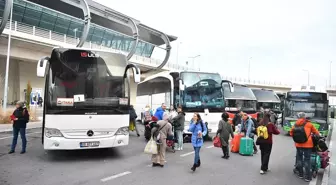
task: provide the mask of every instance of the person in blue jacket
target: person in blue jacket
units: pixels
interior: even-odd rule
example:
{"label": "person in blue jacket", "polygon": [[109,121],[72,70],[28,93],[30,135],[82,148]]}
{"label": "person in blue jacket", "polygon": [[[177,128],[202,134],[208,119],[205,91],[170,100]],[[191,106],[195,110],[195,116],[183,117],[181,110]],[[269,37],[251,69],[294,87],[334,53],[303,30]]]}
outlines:
{"label": "person in blue jacket", "polygon": [[195,154],[194,159],[194,163],[191,169],[193,171],[195,171],[198,166],[199,168],[201,164],[200,157],[199,153],[201,148],[203,145],[203,135],[204,137],[207,133],[207,128],[203,121],[202,122],[201,116],[197,113],[195,113],[190,123],[189,130],[192,134],[191,141],[194,148]]}
{"label": "person in blue jacket", "polygon": [[240,133],[242,133],[246,136],[244,137],[248,137],[254,140],[253,141],[254,154],[257,154],[258,150],[255,144],[254,139],[255,133],[254,135],[255,128],[256,130],[254,123],[251,118],[250,116],[245,113],[243,115],[242,123],[240,129]]}
{"label": "person in blue jacket", "polygon": [[155,114],[153,115],[157,118],[159,119],[157,120],[163,120],[163,115],[166,109],[166,106],[163,102],[161,106],[162,107],[157,108]]}

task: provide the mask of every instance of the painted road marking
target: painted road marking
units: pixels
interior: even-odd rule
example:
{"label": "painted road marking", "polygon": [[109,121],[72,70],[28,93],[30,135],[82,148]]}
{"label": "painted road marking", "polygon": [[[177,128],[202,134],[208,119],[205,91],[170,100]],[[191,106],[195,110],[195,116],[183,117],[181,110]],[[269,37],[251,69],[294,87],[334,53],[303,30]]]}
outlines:
{"label": "painted road marking", "polygon": [[180,155],[180,157],[184,157],[195,153],[193,152],[195,151],[191,152]]}
{"label": "painted road marking", "polygon": [[215,147],[212,145],[205,148],[209,149]]}
{"label": "painted road marking", "polygon": [[[40,134],[42,133],[40,132],[35,132],[26,134],[27,135]],[[0,138],[0,140],[8,139],[9,138],[13,138],[13,136],[10,136],[6,137]]]}
{"label": "painted road marking", "polygon": [[101,182],[104,182],[112,180],[126,175],[131,174],[131,172],[130,171],[126,171],[126,172],[121,173],[108,177],[101,179]]}

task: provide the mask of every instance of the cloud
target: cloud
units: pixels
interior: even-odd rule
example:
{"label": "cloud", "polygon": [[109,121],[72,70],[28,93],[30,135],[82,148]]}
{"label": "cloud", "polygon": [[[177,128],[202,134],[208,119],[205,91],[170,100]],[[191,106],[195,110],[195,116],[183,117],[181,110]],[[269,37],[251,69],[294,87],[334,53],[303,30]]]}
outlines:
{"label": "cloud", "polygon": [[[252,56],[250,70],[252,79],[281,81],[285,83],[307,83],[307,73],[302,71],[303,68],[310,71],[311,84],[325,85],[329,75],[329,61],[334,60],[333,68],[336,69],[336,58],[335,54],[336,44],[336,17],[333,9],[336,5],[336,1],[328,0],[252,0],[215,0],[209,1],[193,0],[186,0],[182,1],[174,0],[160,2],[153,0],[126,0],[122,1],[112,0],[95,0],[114,9],[139,20],[143,23],[167,33],[178,36],[180,44],[178,62],[184,64],[192,59],[188,57],[200,54],[199,58],[195,59],[195,66],[199,66],[206,71],[217,71],[227,76],[239,76],[247,79],[249,60]],[[172,43],[173,49],[170,62],[176,64],[176,43]],[[153,57],[162,58],[161,52],[156,52]],[[331,77],[336,79],[336,74]]]}

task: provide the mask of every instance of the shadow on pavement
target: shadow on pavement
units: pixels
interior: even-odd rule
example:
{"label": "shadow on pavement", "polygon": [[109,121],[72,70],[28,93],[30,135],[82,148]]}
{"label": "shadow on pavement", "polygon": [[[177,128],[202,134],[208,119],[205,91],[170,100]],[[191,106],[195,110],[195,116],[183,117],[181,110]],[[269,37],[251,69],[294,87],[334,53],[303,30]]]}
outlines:
{"label": "shadow on pavement", "polygon": [[44,156],[43,158],[51,162],[59,162],[74,161],[78,162],[83,161],[88,161],[110,159],[108,160],[118,159],[122,158],[122,156],[117,148],[111,148],[109,149],[97,149],[81,150],[61,151],[46,151]]}

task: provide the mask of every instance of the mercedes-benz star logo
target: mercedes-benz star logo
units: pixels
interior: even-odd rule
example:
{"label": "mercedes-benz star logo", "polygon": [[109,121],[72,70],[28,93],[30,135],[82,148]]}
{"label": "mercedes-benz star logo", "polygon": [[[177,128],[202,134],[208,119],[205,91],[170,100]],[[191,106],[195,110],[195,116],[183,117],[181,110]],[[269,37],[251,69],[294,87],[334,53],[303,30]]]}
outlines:
{"label": "mercedes-benz star logo", "polygon": [[87,133],[88,136],[90,137],[94,135],[94,132],[91,130],[90,129]]}

